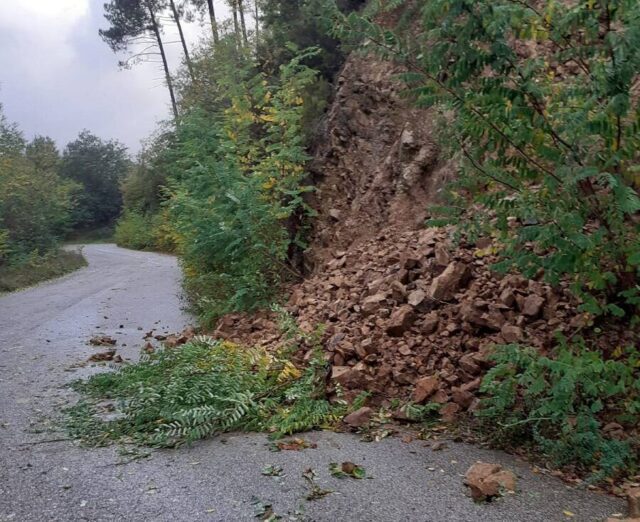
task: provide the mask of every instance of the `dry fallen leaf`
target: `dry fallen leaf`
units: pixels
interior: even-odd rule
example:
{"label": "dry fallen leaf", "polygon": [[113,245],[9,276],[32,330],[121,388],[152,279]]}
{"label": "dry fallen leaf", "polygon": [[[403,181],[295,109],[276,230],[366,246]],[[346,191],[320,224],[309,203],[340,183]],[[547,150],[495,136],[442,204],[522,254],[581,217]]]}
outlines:
{"label": "dry fallen leaf", "polygon": [[88,358],[88,361],[93,362],[103,362],[110,361],[114,360],[116,353],[116,349],[112,350],[107,350],[109,351],[94,354]]}
{"label": "dry fallen leaf", "polygon": [[96,346],[112,346],[117,344],[116,340],[110,337],[105,335],[106,336],[94,336],[89,340],[89,344]]}
{"label": "dry fallen leaf", "polygon": [[317,448],[317,444],[308,442],[304,439],[298,438],[288,440],[275,443],[276,451],[282,450],[299,451],[303,449],[311,448],[313,449]]}

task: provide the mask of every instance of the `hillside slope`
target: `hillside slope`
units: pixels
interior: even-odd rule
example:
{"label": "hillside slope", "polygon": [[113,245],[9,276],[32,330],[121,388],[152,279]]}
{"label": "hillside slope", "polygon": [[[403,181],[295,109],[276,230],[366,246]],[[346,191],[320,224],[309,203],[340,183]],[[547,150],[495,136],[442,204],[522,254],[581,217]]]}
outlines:
{"label": "hillside slope", "polygon": [[345,249],[355,242],[372,237],[383,227],[396,226],[402,229],[414,229],[422,226],[429,203],[435,201],[445,181],[453,176],[454,170],[451,165],[441,161],[434,129],[435,115],[429,110],[416,109],[401,97],[402,86],[393,78],[402,71],[392,64],[356,54],[351,54],[337,79],[336,93],[325,122],[325,131],[315,148],[311,169],[317,191],[313,205],[319,215],[315,221],[308,260],[314,264],[331,257],[331,252]]}
{"label": "hillside slope", "polygon": [[[440,159],[436,137],[437,125],[431,111],[413,108],[402,98],[400,86],[392,78],[399,71],[390,64],[352,54],[338,79],[336,96],[327,117],[324,139],[317,145],[312,166],[317,189],[313,205],[318,213],[307,258],[311,270],[308,278],[292,288],[288,308],[304,331],[324,324],[323,347],[332,366],[329,390],[334,392],[338,383],[348,399],[364,390],[372,393],[372,402],[381,403],[392,397],[409,398],[419,403],[434,402],[442,404],[445,418],[453,419],[458,413],[476,408],[481,379],[490,365],[487,359],[493,345],[522,341],[543,351],[552,347],[557,333],[573,336],[582,329],[585,320],[565,282],[555,289],[540,280],[529,280],[517,275],[500,276],[489,269],[495,260],[489,237],[472,244],[454,242],[452,229],[424,228],[429,205],[437,201],[442,187],[455,174],[455,166]],[[249,317],[237,313],[221,319],[216,334],[241,343],[277,345],[281,339],[273,315],[265,313]],[[613,347],[625,333],[612,331],[604,342]]]}

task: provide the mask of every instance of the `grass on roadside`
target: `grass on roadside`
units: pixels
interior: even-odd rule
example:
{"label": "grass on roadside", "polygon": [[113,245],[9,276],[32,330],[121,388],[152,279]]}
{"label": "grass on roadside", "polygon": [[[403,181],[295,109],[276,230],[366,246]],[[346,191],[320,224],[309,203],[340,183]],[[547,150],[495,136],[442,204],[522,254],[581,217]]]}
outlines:
{"label": "grass on roadside", "polygon": [[82,267],[86,266],[87,262],[81,252],[74,250],[57,250],[41,256],[32,255],[11,264],[0,266],[0,293],[13,291],[31,286],[41,282],[61,276]]}

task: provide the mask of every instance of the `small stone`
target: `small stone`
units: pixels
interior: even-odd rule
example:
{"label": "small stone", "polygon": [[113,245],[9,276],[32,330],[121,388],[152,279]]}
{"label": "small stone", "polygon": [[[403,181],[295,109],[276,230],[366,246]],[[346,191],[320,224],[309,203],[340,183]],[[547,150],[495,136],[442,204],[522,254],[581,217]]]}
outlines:
{"label": "small stone", "polygon": [[523,338],[523,333],[522,329],[518,327],[513,325],[509,325],[505,324],[501,329],[501,334],[506,343],[515,343],[521,341]]}
{"label": "small stone", "polygon": [[408,300],[408,304],[415,308],[419,306],[425,299],[426,295],[424,291],[418,289],[409,293]]}
{"label": "small stone", "polygon": [[438,390],[431,398],[430,402],[440,404],[444,404],[448,402],[449,401],[449,397],[445,391],[443,390]]}
{"label": "small stone", "polygon": [[412,353],[411,349],[407,346],[405,345],[403,345],[398,348],[398,351],[401,355],[406,356],[411,355]]}
{"label": "small stone", "polygon": [[488,497],[493,497],[498,495],[505,491],[514,492],[516,489],[516,478],[512,471],[505,470],[501,470],[485,478],[483,486],[483,493]]}
{"label": "small stone", "polygon": [[431,312],[425,316],[422,322],[422,331],[426,334],[430,334],[436,331],[437,327],[438,329],[439,319],[437,312]]}
{"label": "small stone", "polygon": [[331,378],[343,386],[348,389],[354,389],[361,388],[366,385],[366,381],[362,372],[354,368],[347,366],[334,366],[332,369],[332,373]]}
{"label": "small stone", "polygon": [[386,295],[382,293],[378,293],[371,296],[366,297],[361,304],[362,310],[365,314],[369,314],[373,313],[381,307],[381,304],[386,300]]}
{"label": "small stone", "polygon": [[505,491],[515,491],[516,487],[516,477],[511,471],[503,469],[501,465],[479,462],[469,468],[465,475],[465,484],[470,488],[473,499],[477,501],[486,500],[499,495]]}
{"label": "small stone", "polygon": [[474,376],[480,373],[481,368],[476,361],[476,354],[470,353],[466,354],[459,359],[458,363],[459,367],[469,374]]}
{"label": "small stone", "polygon": [[393,337],[400,337],[410,328],[414,321],[415,317],[413,307],[410,305],[404,305],[393,311],[388,321],[386,329],[387,334]]}
{"label": "small stone", "polygon": [[436,300],[444,300],[451,299],[462,285],[466,283],[470,276],[470,272],[469,268],[465,263],[459,262],[451,262],[444,271],[444,272],[433,280],[429,289],[429,296]]}
{"label": "small stone", "polygon": [[438,243],[435,248],[435,259],[436,265],[441,266],[447,266],[451,261],[451,256],[447,248],[441,243]]}
{"label": "small stone", "polygon": [[634,487],[636,488],[630,488],[627,492],[628,512],[629,518],[640,518],[640,487]]}
{"label": "small stone", "polygon": [[503,304],[509,307],[513,307],[516,302],[516,298],[514,292],[509,288],[505,288],[501,293],[499,299]]}
{"label": "small stone", "polygon": [[338,221],[340,220],[341,215],[341,211],[338,209],[333,209],[333,208],[328,211],[329,215],[333,220]]}
{"label": "small stone", "polygon": [[462,408],[465,409],[469,408],[475,397],[472,393],[468,391],[461,388],[455,387],[451,391],[452,400]]}
{"label": "small stone", "polygon": [[458,404],[452,402],[446,404],[441,408],[439,412],[441,416],[443,421],[447,423],[451,423],[455,421],[458,414],[461,408]]}
{"label": "small stone", "polygon": [[421,378],[416,383],[412,396],[412,400],[417,403],[422,404],[438,390],[439,386],[439,379],[437,375],[432,375],[430,376]]}
{"label": "small stone", "polygon": [[535,294],[532,294],[525,298],[522,308],[523,315],[533,318],[538,317],[542,310],[545,300],[544,298]]}
{"label": "small stone", "polygon": [[370,421],[373,411],[370,407],[363,407],[349,414],[343,418],[343,422],[348,425],[355,428],[359,428],[368,425]]}

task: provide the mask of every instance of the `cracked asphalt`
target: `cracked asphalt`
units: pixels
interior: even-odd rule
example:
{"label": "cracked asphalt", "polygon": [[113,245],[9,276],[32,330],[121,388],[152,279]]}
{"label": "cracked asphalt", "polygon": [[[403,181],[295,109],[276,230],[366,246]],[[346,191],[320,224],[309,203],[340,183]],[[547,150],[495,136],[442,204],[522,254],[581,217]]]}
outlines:
{"label": "cracked asphalt", "polygon": [[[57,426],[61,409],[75,399],[65,384],[96,370],[76,366],[97,350],[86,343],[96,333],[116,337],[118,353],[133,360],[143,342],[144,332],[155,329],[156,333],[177,332],[190,322],[179,296],[179,269],[175,257],[124,250],[113,245],[101,244],[83,247],[90,266],[55,281],[0,297],[0,521],[255,521],[255,507],[272,503],[274,512],[285,520],[330,521],[434,521],[482,522],[599,521],[624,510],[624,501],[597,493],[568,487],[555,478],[533,473],[529,465],[503,453],[480,449],[466,444],[449,442],[444,450],[434,452],[421,441],[406,443],[395,437],[375,443],[363,443],[356,435],[316,432],[301,435],[318,447],[301,451],[271,452],[264,434],[232,434],[198,443],[185,449],[152,451],[148,457],[128,462],[116,447],[87,449],[67,439]],[[477,460],[500,463],[517,473],[519,492],[488,504],[474,504],[467,495],[461,479],[467,468]],[[349,460],[364,466],[371,480],[338,479],[330,475],[329,463]],[[310,490],[301,473],[310,467],[316,472],[318,486],[334,492],[314,501],[304,500]],[[284,468],[281,477],[262,476],[261,469],[270,464]]]}

